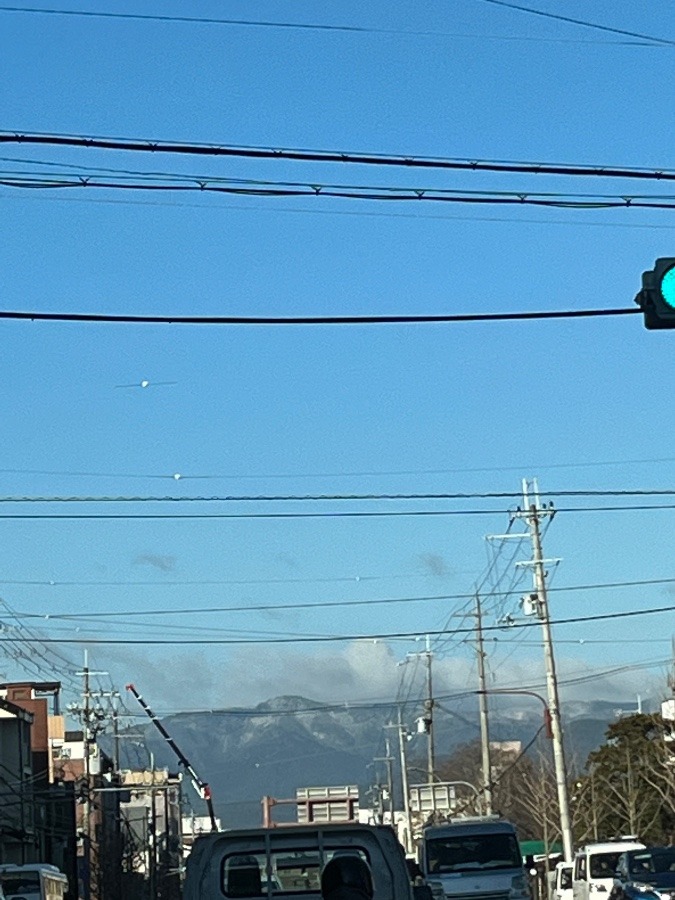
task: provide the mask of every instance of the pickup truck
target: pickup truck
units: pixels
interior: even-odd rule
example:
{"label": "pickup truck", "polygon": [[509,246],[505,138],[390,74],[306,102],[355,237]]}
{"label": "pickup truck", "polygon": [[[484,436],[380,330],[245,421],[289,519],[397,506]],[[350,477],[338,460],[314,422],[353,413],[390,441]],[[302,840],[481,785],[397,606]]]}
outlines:
{"label": "pickup truck", "polygon": [[340,854],[358,855],[369,863],[374,883],[374,900],[422,900],[422,890],[412,887],[404,851],[392,827],[360,824],[327,824],[235,830],[202,835],[196,839],[186,865],[183,900],[225,900],[229,898],[257,900],[321,900],[320,877],[324,866],[333,857]]}

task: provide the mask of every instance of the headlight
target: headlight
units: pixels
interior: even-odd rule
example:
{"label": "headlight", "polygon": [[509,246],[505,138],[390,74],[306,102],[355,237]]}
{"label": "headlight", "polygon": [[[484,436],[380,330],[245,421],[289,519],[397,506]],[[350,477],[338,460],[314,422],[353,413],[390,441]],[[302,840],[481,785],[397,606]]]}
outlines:
{"label": "headlight", "polygon": [[638,891],[642,893],[655,893],[654,889],[652,885],[640,883],[636,883],[634,882],[632,886]]}

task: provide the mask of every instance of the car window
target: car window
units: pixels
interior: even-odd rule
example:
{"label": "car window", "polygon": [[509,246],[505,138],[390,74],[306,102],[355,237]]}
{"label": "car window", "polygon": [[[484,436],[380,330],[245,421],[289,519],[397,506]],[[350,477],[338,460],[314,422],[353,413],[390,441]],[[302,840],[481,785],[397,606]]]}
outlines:
{"label": "car window", "polygon": [[590,874],[591,878],[610,878],[614,875],[620,855],[619,852],[609,853],[593,854],[590,858]]}
{"label": "car window", "polygon": [[222,889],[228,898],[260,898],[272,893],[277,894],[310,892],[315,894],[320,891],[320,880],[323,867],[334,856],[342,854],[357,855],[369,864],[368,856],[363,849],[350,848],[330,850],[324,853],[323,862],[318,852],[285,850],[273,851],[269,858],[269,870],[265,853],[235,854],[225,857],[222,866]]}

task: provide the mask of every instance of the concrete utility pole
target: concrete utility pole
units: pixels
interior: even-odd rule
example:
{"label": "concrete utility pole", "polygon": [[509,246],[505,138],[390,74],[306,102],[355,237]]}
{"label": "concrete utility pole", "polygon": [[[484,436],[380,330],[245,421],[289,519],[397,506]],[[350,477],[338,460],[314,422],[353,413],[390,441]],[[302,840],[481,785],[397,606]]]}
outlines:
{"label": "concrete utility pole", "polygon": [[397,724],[389,723],[384,727],[388,729],[396,729],[398,734],[399,750],[399,760],[401,780],[401,788],[405,825],[405,829],[402,842],[406,853],[413,853],[414,849],[412,827],[412,821],[410,805],[410,791],[408,777],[408,768],[406,746],[408,733],[403,723],[401,706],[397,711]]}
{"label": "concrete utility pole", "polygon": [[479,685],[479,705],[481,744],[482,772],[483,806],[486,815],[492,815],[492,786],[488,708],[488,703],[485,668],[485,656],[482,625],[482,616],[480,598],[476,593],[476,605],[475,609],[476,625],[476,643]]}
{"label": "concrete utility pole", "polygon": [[[93,827],[92,804],[93,783],[91,761],[92,747],[96,747],[96,736],[100,729],[100,709],[92,707],[92,701],[97,694],[91,690],[90,679],[92,675],[106,675],[106,672],[91,672],[88,663],[88,652],[85,648],[83,670],[77,674],[83,678],[82,705],[73,704],[68,707],[70,711],[79,717],[82,724],[83,744],[84,793],[83,800],[83,833],[86,865],[85,886],[87,900],[99,900],[99,870],[98,849],[95,839],[95,831]],[[91,726],[98,721],[99,725]]]}
{"label": "concrete utility pole", "polygon": [[532,483],[533,498],[529,497],[530,485],[523,479],[523,509],[516,513],[517,517],[526,520],[532,544],[532,560],[520,565],[532,566],[535,592],[534,598],[537,617],[541,620],[546,673],[547,691],[552,736],[553,752],[562,839],[565,861],[573,862],[573,843],[566,770],[557,679],[547,594],[545,564],[552,561],[543,559],[540,522],[555,515],[551,504],[548,508],[542,508],[539,501],[538,488],[536,481]]}
{"label": "concrete utility pole", "polygon": [[397,724],[399,741],[400,763],[404,814],[406,823],[405,848],[408,853],[413,853],[412,821],[411,816],[407,761],[406,745],[407,735],[403,724],[401,707],[399,705],[398,710],[398,719]]}
{"label": "concrete utility pole", "polygon": [[[390,741],[388,735],[385,738],[385,757],[375,757],[373,762],[384,762],[386,766],[387,778],[388,805],[389,813],[389,824],[393,824],[394,816],[393,789],[393,758],[390,751]],[[382,803],[381,808],[384,815],[384,804]]]}
{"label": "concrete utility pole", "polygon": [[433,654],[430,647],[430,638],[427,634],[426,639],[426,649],[425,654],[427,673],[427,698],[425,702],[425,724],[427,729],[428,739],[428,743],[427,747],[428,751],[427,768],[428,781],[431,785],[434,779],[435,763],[433,711],[434,707],[432,676],[432,664]]}
{"label": "concrete utility pole", "polygon": [[407,658],[424,656],[426,669],[426,697],[424,701],[423,716],[416,721],[424,723],[424,731],[427,735],[427,783],[432,784],[434,780],[435,760],[433,725],[434,711],[434,705],[432,675],[432,667],[433,653],[431,649],[430,636],[426,635],[426,648],[423,652],[408,653]]}

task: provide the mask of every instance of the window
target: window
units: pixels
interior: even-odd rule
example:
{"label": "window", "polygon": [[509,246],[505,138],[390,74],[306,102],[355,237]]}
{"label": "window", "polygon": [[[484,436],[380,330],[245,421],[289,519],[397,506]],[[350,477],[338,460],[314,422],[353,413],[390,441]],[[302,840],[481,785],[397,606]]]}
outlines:
{"label": "window", "polygon": [[354,855],[358,854],[364,861],[369,862],[367,854],[358,848],[347,847],[343,849],[334,849],[324,853],[323,862],[317,850],[280,850],[270,853],[269,866],[265,853],[234,854],[224,858],[222,866],[222,889],[228,898],[257,898],[266,896],[270,893],[276,894],[309,892],[316,893],[320,891],[321,872],[324,866],[333,856],[343,853]]}
{"label": "window", "polygon": [[508,833],[455,836],[449,836],[430,839],[426,842],[427,864],[430,873],[461,872],[506,868],[522,868],[522,861],[515,836]]}
{"label": "window", "polygon": [[590,872],[591,878],[612,878],[616,870],[619,858],[621,854],[618,852],[611,853],[594,854],[590,858]]}
{"label": "window", "polygon": [[560,872],[560,889],[564,890],[568,889],[572,887],[572,872],[571,868],[563,868]]}
{"label": "window", "polygon": [[6,895],[40,892],[40,878],[38,873],[34,873],[7,874],[0,876],[0,882]]}
{"label": "window", "polygon": [[580,856],[576,858],[575,869],[575,880],[583,881],[587,880],[586,856]]}

